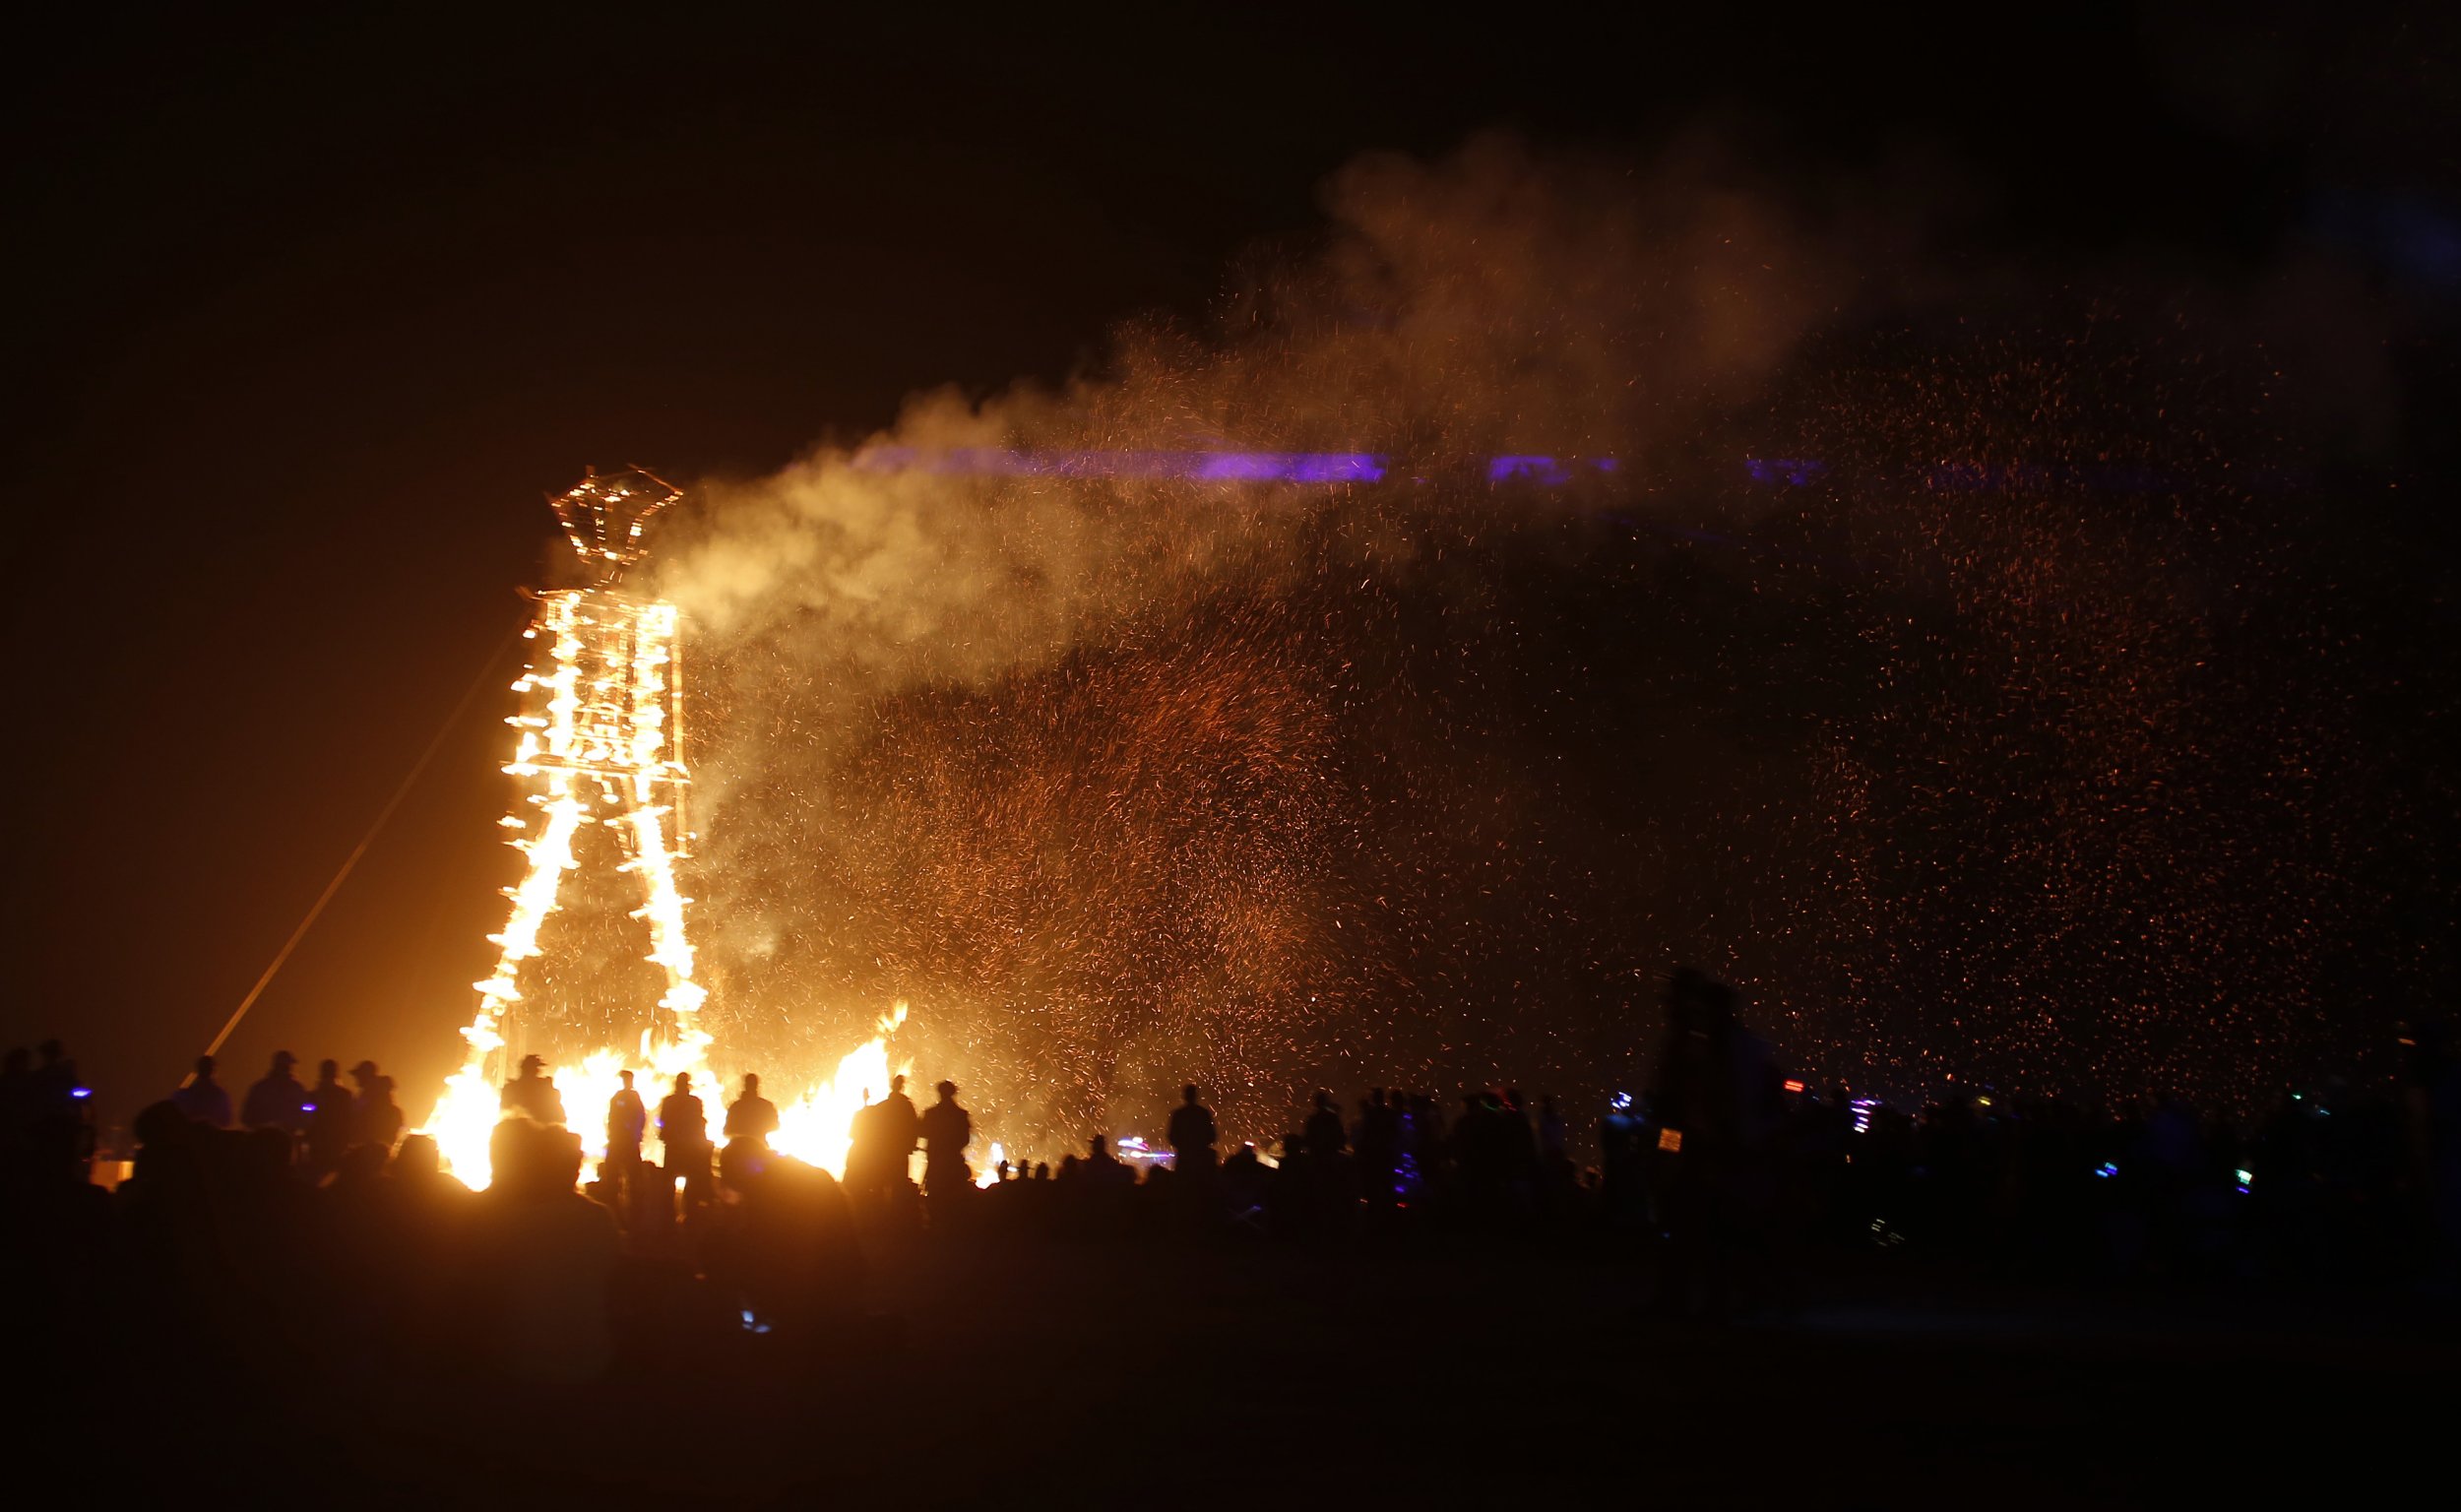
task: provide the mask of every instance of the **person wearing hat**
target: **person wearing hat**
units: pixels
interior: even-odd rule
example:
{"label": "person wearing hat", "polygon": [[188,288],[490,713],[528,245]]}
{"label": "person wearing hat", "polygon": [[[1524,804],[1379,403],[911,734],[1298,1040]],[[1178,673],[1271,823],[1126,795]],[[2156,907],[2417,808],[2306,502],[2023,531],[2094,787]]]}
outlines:
{"label": "person wearing hat", "polygon": [[372,1060],[361,1060],[349,1073],[358,1088],[353,1103],[354,1143],[374,1145],[390,1153],[407,1120],[393,1099],[394,1083],[392,1078],[382,1075]]}
{"label": "person wearing hat", "polygon": [[956,1102],[957,1086],[945,1079],[937,1084],[938,1102],[921,1114],[921,1132],[925,1150],[924,1197],[942,1204],[971,1184],[971,1173],[965,1163],[965,1151],[971,1139],[971,1114]]}
{"label": "person wearing hat", "polygon": [[507,1115],[522,1114],[540,1124],[562,1126],[567,1117],[560,1097],[551,1079],[544,1075],[544,1060],[536,1054],[530,1054],[521,1059],[518,1077],[504,1086],[501,1097],[501,1109]]}
{"label": "person wearing hat", "polygon": [[242,1123],[249,1128],[278,1127],[295,1136],[301,1134],[307,1125],[309,1097],[306,1089],[291,1072],[298,1058],[286,1049],[274,1051],[269,1072],[251,1086],[243,1101]]}

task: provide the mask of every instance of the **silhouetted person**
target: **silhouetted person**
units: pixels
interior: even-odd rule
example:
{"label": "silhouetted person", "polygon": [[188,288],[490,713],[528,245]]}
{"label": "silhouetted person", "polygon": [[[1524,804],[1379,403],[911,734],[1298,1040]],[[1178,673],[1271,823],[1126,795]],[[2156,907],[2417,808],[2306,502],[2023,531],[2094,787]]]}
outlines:
{"label": "silhouetted person", "polygon": [[965,1151],[971,1140],[971,1119],[968,1111],[956,1102],[957,1087],[952,1081],[942,1080],[935,1089],[939,1100],[921,1115],[920,1130],[925,1152],[924,1189],[926,1196],[949,1197],[967,1186],[971,1177],[965,1162]]}
{"label": "silhouetted person", "polygon": [[613,1359],[613,1336],[608,1317],[608,1292],[621,1244],[612,1215],[574,1190],[583,1161],[579,1138],[561,1128],[512,1117],[499,1125],[491,1142],[494,1177],[474,1216],[471,1258],[479,1311],[470,1322],[499,1369],[518,1380],[564,1384],[592,1380],[605,1373]]}
{"label": "silhouetted person", "polygon": [[1078,1175],[1100,1186],[1115,1186],[1135,1183],[1135,1170],[1112,1153],[1106,1135],[1097,1134],[1090,1137],[1087,1156],[1079,1162]]}
{"label": "silhouetted person", "polygon": [[780,1117],[773,1102],[759,1095],[759,1078],[755,1073],[743,1076],[741,1096],[728,1107],[724,1133],[728,1140],[752,1140],[765,1144],[780,1126]]}
{"label": "silhouetted person", "polygon": [[386,1169],[386,1179],[394,1184],[403,1200],[435,1206],[460,1207],[474,1194],[442,1169],[439,1148],[431,1135],[415,1134],[403,1138]]}
{"label": "silhouetted person", "polygon": [[862,1090],[863,1101],[850,1120],[848,1149],[844,1168],[844,1183],[850,1194],[866,1199],[877,1193],[883,1184],[884,1158],[881,1127],[882,1104],[870,1100],[870,1088]]}
{"label": "silhouetted person", "polygon": [[884,1181],[893,1186],[910,1180],[911,1157],[923,1135],[922,1121],[911,1099],[905,1094],[906,1076],[898,1075],[892,1078],[889,1094],[881,1101],[877,1135]]}
{"label": "silhouetted person", "polygon": [[76,1114],[81,1085],[79,1072],[74,1060],[66,1056],[62,1042],[56,1039],[47,1039],[36,1045],[37,1064],[32,1073],[32,1092],[41,1117],[62,1117]]}
{"label": "silhouetted person", "polygon": [[1538,1144],[1541,1155],[1550,1161],[1565,1158],[1568,1134],[1566,1123],[1552,1095],[1543,1095],[1540,1101],[1538,1119]]}
{"label": "silhouetted person", "polygon": [[354,1140],[390,1153],[407,1120],[394,1099],[395,1085],[393,1079],[381,1074],[373,1061],[362,1060],[349,1072],[358,1089],[353,1103]]}
{"label": "silhouetted person", "polygon": [[1263,1166],[1258,1150],[1252,1143],[1242,1143],[1222,1165],[1225,1206],[1232,1220],[1252,1225],[1261,1219],[1266,1202],[1271,1171]]}
{"label": "silhouetted person", "polygon": [[522,1058],[516,1078],[504,1085],[499,1102],[506,1114],[520,1113],[542,1125],[561,1126],[567,1119],[560,1094],[550,1078],[544,1074],[544,1061],[533,1053]]}
{"label": "silhouetted person", "polygon": [[728,1144],[726,1179],[740,1200],[714,1215],[704,1248],[709,1282],[730,1294],[747,1330],[775,1336],[774,1342],[799,1352],[840,1333],[853,1314],[863,1276],[862,1258],[847,1200],[838,1183],[827,1172],[794,1160],[770,1155],[758,1142],[747,1139]]}
{"label": "silhouetted person", "polygon": [[342,1156],[352,1144],[355,1122],[355,1102],[349,1091],[342,1085],[338,1061],[330,1058],[319,1061],[318,1082],[308,1090],[308,1123],[305,1136],[306,1161],[312,1181],[338,1168]]}
{"label": "silhouetted person", "polygon": [[242,1123],[250,1129],[276,1127],[294,1135],[305,1133],[308,1117],[306,1109],[310,1100],[307,1090],[291,1073],[297,1057],[285,1049],[274,1052],[268,1073],[250,1087],[242,1104]]}
{"label": "silhouetted person", "polygon": [[1390,1101],[1385,1088],[1374,1088],[1361,1102],[1359,1114],[1352,1139],[1358,1163],[1363,1197],[1375,1208],[1390,1207],[1401,1195],[1395,1180],[1400,1160],[1401,1116],[1397,1099]]}
{"label": "silhouetted person", "polygon": [[693,1094],[690,1073],[679,1073],[674,1079],[673,1092],[659,1104],[659,1123],[664,1159],[663,1169],[669,1183],[679,1178],[684,1182],[684,1198],[688,1207],[707,1203],[711,1176],[711,1151],[705,1112],[701,1100]]}
{"label": "silhouetted person", "polygon": [[1199,1101],[1200,1089],[1193,1083],[1182,1088],[1182,1104],[1169,1115],[1167,1137],[1173,1153],[1175,1169],[1184,1174],[1211,1173],[1216,1162],[1217,1126],[1212,1111]]}
{"label": "silhouetted person", "polygon": [[1329,1091],[1320,1088],[1314,1095],[1313,1108],[1302,1130],[1308,1154],[1320,1161],[1328,1161],[1339,1156],[1347,1149],[1348,1141],[1341,1114]]}
{"label": "silhouetted person", "polygon": [[218,1128],[230,1126],[232,1109],[228,1094],[215,1079],[216,1059],[210,1055],[202,1055],[196,1059],[193,1080],[173,1093],[171,1101],[183,1114],[193,1121]]}
{"label": "silhouetted person", "polygon": [[401,1323],[406,1332],[466,1325],[467,1319],[454,1317],[450,1290],[455,1278],[449,1260],[463,1240],[467,1222],[480,1197],[443,1169],[438,1147],[430,1135],[411,1134],[402,1138],[383,1173],[381,1200],[390,1215],[389,1232],[399,1247],[397,1258],[409,1311]]}
{"label": "silhouetted person", "polygon": [[647,1112],[642,1099],[634,1087],[634,1072],[626,1070],[619,1073],[621,1088],[610,1098],[606,1112],[606,1161],[620,1172],[628,1172],[640,1164],[642,1146],[647,1132]]}
{"label": "silhouetted person", "polygon": [[1734,989],[1686,967],[1672,976],[1664,999],[1667,1030],[1651,1104],[1662,1132],[1655,1154],[1660,1162],[1660,1220],[1668,1236],[1665,1301],[1678,1307],[1701,1304],[1714,1314],[1724,1313],[1738,1265],[1754,1257],[1737,1245],[1743,1236],[1746,1198],[1776,1118],[1776,1077],[1765,1049],[1736,1020]]}

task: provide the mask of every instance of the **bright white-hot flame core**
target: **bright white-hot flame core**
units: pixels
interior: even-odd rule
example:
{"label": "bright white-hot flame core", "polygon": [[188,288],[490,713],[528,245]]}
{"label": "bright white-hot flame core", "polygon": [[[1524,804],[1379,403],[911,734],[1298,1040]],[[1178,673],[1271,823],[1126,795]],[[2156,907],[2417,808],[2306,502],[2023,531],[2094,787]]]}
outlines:
{"label": "bright white-hot flame core", "polygon": [[[580,866],[575,844],[586,820],[616,828],[627,858],[620,869],[638,878],[646,901],[632,915],[648,926],[649,954],[667,979],[656,1021],[629,1050],[606,1047],[551,1069],[572,1128],[594,1162],[605,1154],[605,1109],[629,1069],[650,1117],[648,1156],[659,1159],[655,1110],[680,1073],[690,1073],[715,1136],[737,1085],[711,1061],[715,1040],[699,1018],[709,992],[698,979],[676,866],[686,835],[677,816],[688,778],[680,757],[681,690],[675,645],[678,620],[673,604],[638,600],[606,588],[546,593],[529,638],[545,644],[544,665],[534,664],[513,686],[527,704],[510,722],[519,732],[507,773],[526,783],[536,820],[506,819],[530,864],[524,880],[506,891],[512,905],[493,975],[479,983],[465,1064],[448,1081],[425,1127],[451,1172],[474,1187],[490,1180],[489,1144],[501,1115],[500,1083],[511,1077],[507,1020],[521,1001],[522,965],[542,953],[538,938],[566,874]],[[793,1081],[770,1068],[734,1064],[728,1071],[758,1070],[782,1119],[772,1148],[842,1174],[854,1114],[911,1067],[892,1063],[891,1040],[909,1010],[900,1002],[868,1041],[843,1057],[833,1073],[785,1096]]]}
{"label": "bright white-hot flame core", "polygon": [[[691,1074],[695,1093],[703,1098],[713,1133],[723,1127],[723,1104],[736,1090],[695,1048],[689,1060],[684,1045],[653,1047],[646,1039],[635,1053],[601,1049],[585,1056],[579,1065],[550,1068],[570,1120],[590,1162],[604,1158],[606,1143],[604,1109],[621,1088],[620,1073],[630,1069],[651,1115],[647,1159],[663,1157],[657,1140],[655,1109],[679,1071]],[[789,1097],[776,1097],[781,1126],[769,1142],[775,1150],[842,1175],[855,1116],[868,1101],[886,1094],[892,1075],[911,1075],[911,1062],[892,1059],[891,1040],[909,1010],[900,1002],[869,1040],[841,1058],[834,1074]],[[484,1070],[467,1066],[451,1077],[424,1131],[435,1138],[448,1168],[470,1185],[486,1186],[490,1174],[489,1142],[500,1115],[500,1088]],[[764,1096],[781,1090],[784,1077],[764,1073]]]}

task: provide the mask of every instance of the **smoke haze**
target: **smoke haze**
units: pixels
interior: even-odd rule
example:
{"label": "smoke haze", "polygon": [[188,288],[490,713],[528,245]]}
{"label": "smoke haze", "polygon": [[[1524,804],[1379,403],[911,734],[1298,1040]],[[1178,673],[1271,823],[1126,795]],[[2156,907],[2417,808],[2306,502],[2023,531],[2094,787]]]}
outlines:
{"label": "smoke haze", "polygon": [[[1236,1131],[1269,1136],[1303,1086],[1511,1080],[1584,1096],[1642,1074],[1656,977],[1677,958],[1730,974],[1754,995],[1753,1021],[1808,1070],[1911,1092],[1950,1073],[2035,1087],[2246,1095],[2319,1043],[2340,946],[2383,924],[2383,889],[2355,880],[2343,785],[2364,780],[2346,623],[2314,562],[2300,385],[2268,364],[2247,299],[2208,282],[2183,300],[2104,269],[2087,291],[1931,253],[1939,180],[1882,172],[1824,204],[1761,179],[1708,135],[1642,165],[1482,138],[1443,161],[1366,157],[1328,183],[1320,242],[1261,251],[1233,273],[1211,325],[1132,324],[1098,370],[1055,390],[920,394],[889,434],[816,450],[773,478],[711,482],[655,560],[691,625],[703,925],[733,1040],[822,1058],[902,997],[919,1072],[954,1074],[1012,1150],[1151,1116],[1181,1079],[1205,1081]],[[1206,482],[1166,476],[986,475],[882,458],[1257,450],[1378,454],[1394,465],[1377,482]],[[1611,459],[1551,486],[1494,482],[1488,458]]]}

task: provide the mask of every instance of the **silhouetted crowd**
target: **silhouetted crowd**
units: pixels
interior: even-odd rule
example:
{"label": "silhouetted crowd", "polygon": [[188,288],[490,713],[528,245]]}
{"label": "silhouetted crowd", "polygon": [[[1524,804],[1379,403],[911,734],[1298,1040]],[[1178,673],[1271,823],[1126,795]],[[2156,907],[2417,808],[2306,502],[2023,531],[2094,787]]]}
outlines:
{"label": "silhouetted crowd", "polygon": [[716,1133],[688,1075],[650,1104],[628,1074],[605,1110],[605,1156],[591,1168],[559,1090],[536,1055],[503,1088],[488,1187],[474,1192],[443,1168],[433,1140],[405,1130],[391,1080],[368,1061],[301,1083],[285,1050],[234,1106],[210,1056],[178,1091],[136,1115],[134,1166],[113,1191],[95,1183],[89,1094],[59,1043],[9,1052],[0,1074],[0,1189],[12,1219],[15,1295],[57,1298],[62,1317],[102,1318],[163,1359],[254,1358],[264,1370],[340,1336],[384,1369],[410,1358],[545,1382],[594,1379],[633,1343],[718,1329],[822,1351],[865,1329],[867,1266],[912,1244],[1309,1244],[1387,1264],[1396,1244],[1549,1247],[1630,1267],[1635,1306],[1714,1316],[1786,1307],[1806,1280],[1856,1273],[2164,1287],[2397,1285],[2448,1302],[2461,1244],[2461,1077],[2441,1032],[2418,1032],[2399,1087],[2291,1094],[2253,1125],[2233,1128],[2172,1101],[2111,1116],[2062,1102],[1981,1093],[1910,1112],[1784,1079],[1722,984],[1686,971],[1672,982],[1653,1083],[1573,1124],[1554,1100],[1507,1088],[1467,1092],[1449,1105],[1429,1093],[1374,1088],[1347,1107],[1320,1090],[1271,1151],[1226,1143],[1196,1085],[1167,1116],[1167,1149],[1117,1151],[1100,1134],[1061,1160],[972,1167],[973,1120],[946,1080],[919,1110],[899,1079],[855,1117],[843,1178],[771,1150],[780,1114],[747,1075]]}

